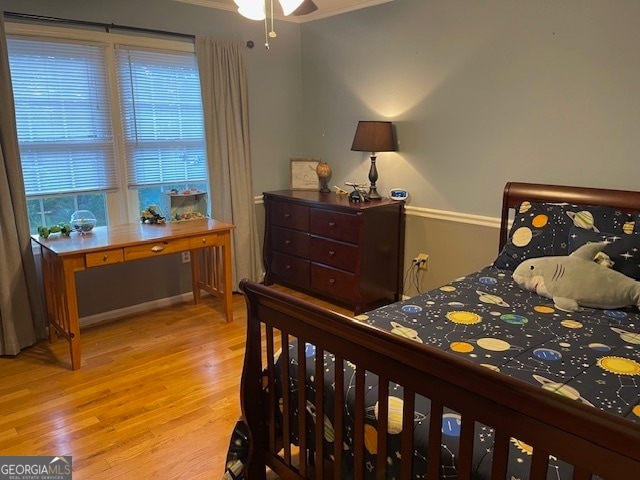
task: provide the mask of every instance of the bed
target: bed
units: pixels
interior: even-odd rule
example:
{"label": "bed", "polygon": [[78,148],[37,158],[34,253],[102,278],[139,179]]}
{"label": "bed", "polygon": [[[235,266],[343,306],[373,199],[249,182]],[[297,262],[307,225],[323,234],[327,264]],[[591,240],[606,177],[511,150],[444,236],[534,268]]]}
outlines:
{"label": "bed", "polygon": [[604,250],[626,274],[635,275],[640,262],[636,241],[640,236],[640,192],[519,183],[508,183],[504,189],[498,257],[492,265],[426,293],[350,318],[255,283],[242,281],[248,312],[246,352],[241,382],[241,403],[248,447],[242,462],[245,478],[265,478],[266,466],[284,479],[343,478],[574,479],[640,479],[640,314],[635,306],[613,310],[583,309],[578,312],[560,312],[550,300],[519,288],[511,278],[511,270],[526,258],[568,254],[581,243],[608,239],[612,247]]}

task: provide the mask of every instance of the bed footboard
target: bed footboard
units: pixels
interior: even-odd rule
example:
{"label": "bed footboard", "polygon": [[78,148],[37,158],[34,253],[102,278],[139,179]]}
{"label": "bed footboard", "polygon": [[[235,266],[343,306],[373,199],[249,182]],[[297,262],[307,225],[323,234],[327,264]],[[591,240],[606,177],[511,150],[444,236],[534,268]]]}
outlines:
{"label": "bed footboard", "polygon": [[[509,444],[515,439],[532,448],[529,479],[546,479],[550,455],[572,465],[574,479],[591,479],[593,474],[608,479],[630,478],[640,472],[640,431],[637,425],[591,407],[460,359],[447,353],[408,340],[255,283],[244,281],[240,283],[248,305],[246,356],[243,369],[241,398],[243,415],[250,433],[250,451],[246,471],[248,479],[265,478],[265,467],[269,467],[282,478],[342,478],[345,469],[344,444],[352,444],[352,455],[349,459],[355,479],[366,478],[373,470],[377,478],[387,478],[387,456],[400,454],[402,459],[414,459],[416,442],[413,428],[401,428],[413,424],[417,399],[423,397],[430,400],[427,450],[419,453],[425,457],[426,478],[437,479],[442,475],[441,446],[443,438],[443,412],[451,410],[460,414],[459,448],[455,467],[459,479],[473,478],[473,449],[477,448],[474,430],[478,423],[494,429],[494,445],[489,449],[491,478],[505,478],[508,470]],[[342,367],[328,373],[320,360],[330,353],[338,366],[348,362],[355,371],[353,382],[355,392],[352,425],[349,429],[343,408],[328,409],[326,398],[335,398],[338,405],[345,397]],[[307,382],[305,361],[314,366],[314,393],[310,398],[306,388],[299,389],[295,397],[287,394],[276,399],[276,379],[288,386],[289,375],[297,375],[298,385]],[[365,402],[367,375],[376,375],[378,383],[375,427],[366,422]],[[389,401],[389,387],[396,384],[402,387],[404,399],[399,411],[394,411]],[[415,462],[402,460],[400,478],[416,478]],[[388,451],[387,432],[395,425],[393,432],[400,437],[400,451]],[[289,370],[290,356],[294,354],[302,365],[294,372]],[[314,417],[295,414],[307,411],[308,401],[315,406]],[[334,373],[331,393],[326,391],[325,376]],[[284,346],[278,368],[273,358],[280,346]],[[375,461],[366,465],[365,452],[375,452]],[[304,349],[310,344],[314,346],[314,358]],[[306,436],[295,432],[309,432]]]}

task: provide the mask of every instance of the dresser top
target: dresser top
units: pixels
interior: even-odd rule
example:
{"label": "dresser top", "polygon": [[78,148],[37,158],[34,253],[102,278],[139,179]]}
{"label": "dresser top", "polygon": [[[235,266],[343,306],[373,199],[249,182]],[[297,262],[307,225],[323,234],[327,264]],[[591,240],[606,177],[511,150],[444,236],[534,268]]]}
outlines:
{"label": "dresser top", "polygon": [[403,202],[389,199],[388,198],[365,202],[350,202],[347,195],[339,195],[333,192],[329,193],[322,193],[318,191],[292,190],[282,190],[278,191],[263,192],[265,197],[270,197],[274,199],[293,200],[299,203],[322,204],[344,208],[350,208],[355,210],[359,210],[391,205],[403,204]]}

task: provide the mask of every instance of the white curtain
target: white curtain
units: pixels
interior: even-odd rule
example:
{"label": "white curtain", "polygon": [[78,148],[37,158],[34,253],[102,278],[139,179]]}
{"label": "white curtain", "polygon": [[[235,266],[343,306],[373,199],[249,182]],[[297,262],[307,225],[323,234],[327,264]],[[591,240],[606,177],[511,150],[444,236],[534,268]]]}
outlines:
{"label": "white curtain", "polygon": [[3,271],[0,275],[0,355],[17,355],[22,348],[34,344],[38,339],[46,338],[46,328],[43,301],[39,293],[34,259],[31,246],[27,210],[15,121],[15,113],[3,19],[0,14],[0,267]]}
{"label": "white curtain", "polygon": [[201,85],[204,114],[205,134],[209,171],[209,182],[211,187],[212,215],[215,219],[234,224],[236,228],[233,233],[234,289],[238,287],[239,280],[245,278],[261,282],[263,274],[252,186],[249,128],[248,88],[246,68],[246,48],[243,42],[202,37],[196,37],[195,48]]}

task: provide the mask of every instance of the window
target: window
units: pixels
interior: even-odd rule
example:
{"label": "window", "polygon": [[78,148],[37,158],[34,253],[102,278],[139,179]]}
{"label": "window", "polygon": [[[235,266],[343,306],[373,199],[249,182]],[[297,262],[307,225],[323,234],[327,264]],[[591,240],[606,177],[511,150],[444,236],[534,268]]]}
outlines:
{"label": "window", "polygon": [[130,49],[119,49],[116,53],[125,150],[128,159],[127,166],[129,187],[135,187],[191,180],[206,181],[206,167],[203,136],[203,118],[199,78],[194,56],[138,51]]}
{"label": "window", "polygon": [[31,230],[36,233],[38,225],[68,221],[73,211],[87,208],[97,216],[99,225],[113,224],[137,221],[141,210],[152,204],[162,205],[165,190],[195,188],[207,191],[207,176],[202,109],[198,71],[192,44],[73,30],[48,28],[45,37],[15,36],[8,37],[9,56],[16,110],[16,120]]}
{"label": "window", "polygon": [[[117,190],[115,155],[107,76],[105,47],[66,43],[8,39],[18,138],[32,234],[39,225],[47,225],[67,221],[75,209],[88,207],[106,223],[105,192]],[[69,196],[69,192],[85,194]]]}

